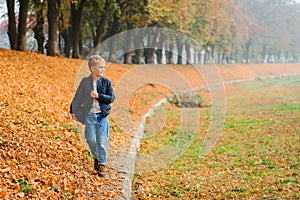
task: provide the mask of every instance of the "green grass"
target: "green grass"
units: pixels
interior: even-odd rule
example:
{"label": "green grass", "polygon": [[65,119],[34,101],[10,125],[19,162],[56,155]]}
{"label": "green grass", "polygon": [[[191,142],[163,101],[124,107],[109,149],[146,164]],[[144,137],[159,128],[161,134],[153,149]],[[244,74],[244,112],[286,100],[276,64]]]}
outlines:
{"label": "green grass", "polygon": [[[155,172],[142,173],[135,177],[147,190],[146,196],[137,192],[136,197],[141,199],[149,197],[163,199],[270,199],[274,198],[287,199],[299,199],[300,184],[299,179],[299,136],[300,132],[299,123],[299,89],[299,81],[287,79],[264,81],[242,84],[233,90],[242,95],[228,98],[226,121],[223,127],[223,132],[212,152],[203,158],[198,156],[206,134],[210,118],[201,118],[202,125],[188,150],[178,159],[171,164]],[[170,121],[169,126],[162,128],[160,133],[144,143],[146,149],[154,148],[158,149],[173,142],[172,132],[170,129],[179,131],[181,127],[173,128]],[[176,108],[168,107],[168,121],[176,120]],[[202,113],[208,113],[211,108],[203,108]],[[294,88],[294,93],[285,93],[288,89],[292,92]],[[246,106],[238,107],[242,101]]]}
{"label": "green grass", "polygon": [[62,136],[54,136],[54,139],[59,140],[63,139],[60,137]]}
{"label": "green grass", "polygon": [[268,119],[229,119],[231,120],[227,120],[224,124],[224,128],[227,129],[235,129],[236,132],[241,133],[245,133],[245,134],[249,133],[250,130],[257,130],[261,127],[263,127],[267,125],[271,125],[275,123],[272,120]]}
{"label": "green grass", "polygon": [[69,124],[64,122],[64,124],[63,122],[61,126],[70,132],[73,132],[79,134],[80,132],[77,127],[73,126],[75,125]]}
{"label": "green grass", "polygon": [[273,109],[275,109],[281,111],[288,111],[299,112],[300,110],[300,104],[294,104],[296,105],[292,104],[288,104],[290,105],[278,105],[273,107]]}
{"label": "green grass", "polygon": [[22,179],[20,179],[16,181],[19,183],[19,184],[21,191],[25,193],[30,193],[32,190],[31,185],[26,182],[26,180]]}

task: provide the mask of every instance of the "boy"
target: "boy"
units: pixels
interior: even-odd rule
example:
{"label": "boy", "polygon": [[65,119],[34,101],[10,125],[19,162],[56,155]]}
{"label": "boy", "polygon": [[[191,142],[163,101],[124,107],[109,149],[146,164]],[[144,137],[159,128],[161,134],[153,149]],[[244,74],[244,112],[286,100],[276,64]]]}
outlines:
{"label": "boy", "polygon": [[113,90],[112,85],[109,79],[102,76],[105,70],[105,60],[98,55],[94,55],[89,58],[88,62],[88,66],[91,72],[90,76],[86,77],[82,79],[78,88],[72,101],[70,112],[74,120],[78,121],[85,125],[85,137],[94,158],[94,169],[98,171],[98,175],[101,177],[105,177],[104,169],[106,164],[108,144],[109,130],[109,122],[107,117],[110,113],[111,105],[115,98]]}

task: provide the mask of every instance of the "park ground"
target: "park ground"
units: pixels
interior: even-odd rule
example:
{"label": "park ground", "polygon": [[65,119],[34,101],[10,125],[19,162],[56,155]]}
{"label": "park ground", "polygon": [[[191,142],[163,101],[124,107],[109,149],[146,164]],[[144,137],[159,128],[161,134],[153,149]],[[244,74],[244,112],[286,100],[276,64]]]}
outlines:
{"label": "park ground", "polygon": [[[133,190],[136,198],[145,199],[182,199],[267,198],[298,199],[299,193],[299,75],[295,78],[288,77],[262,81],[258,77],[255,82],[230,85],[226,86],[227,112],[222,134],[212,152],[203,158],[199,158],[198,150],[209,125],[210,106],[201,108],[200,125],[193,143],[184,155],[165,168],[151,172],[134,174]],[[82,65],[82,60],[51,57],[29,52],[18,52],[4,49],[0,49],[0,152],[0,198],[7,199],[25,198],[30,199],[91,199],[99,197],[105,199],[114,199],[120,195],[122,178],[112,175],[107,179],[100,179],[93,170],[91,156],[83,141],[81,133],[76,123],[72,121],[69,112],[70,102],[74,93],[74,85]],[[281,74],[300,72],[299,64],[271,65],[231,65],[217,66],[222,78],[225,81]],[[164,87],[147,84],[133,94],[129,104],[132,121],[136,122],[159,100],[170,94]],[[161,139],[150,138],[142,142],[141,152],[148,152],[160,147],[163,142],[169,141],[174,133],[176,114],[167,117],[170,122],[161,132]],[[193,88],[206,84],[192,66],[171,66],[183,75]],[[136,66],[117,64],[110,64],[105,74],[115,86],[124,75]],[[130,137],[122,131],[114,121],[112,112],[110,143],[111,148],[123,146]],[[179,108],[167,102],[164,106],[173,114]],[[209,91],[203,90],[201,94],[206,102],[210,101]],[[114,166],[108,166],[109,170],[114,170]],[[211,66],[203,66],[204,71]]]}

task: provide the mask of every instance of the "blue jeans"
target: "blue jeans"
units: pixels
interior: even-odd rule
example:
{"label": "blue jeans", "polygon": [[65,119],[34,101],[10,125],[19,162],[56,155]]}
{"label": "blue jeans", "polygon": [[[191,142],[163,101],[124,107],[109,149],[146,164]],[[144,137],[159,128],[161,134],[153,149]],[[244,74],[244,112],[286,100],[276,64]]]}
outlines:
{"label": "blue jeans", "polygon": [[97,159],[98,159],[100,165],[105,165],[107,157],[108,144],[109,130],[109,122],[107,118],[108,117],[103,117],[100,112],[96,114],[90,112],[86,118],[85,137],[90,149],[93,156]]}

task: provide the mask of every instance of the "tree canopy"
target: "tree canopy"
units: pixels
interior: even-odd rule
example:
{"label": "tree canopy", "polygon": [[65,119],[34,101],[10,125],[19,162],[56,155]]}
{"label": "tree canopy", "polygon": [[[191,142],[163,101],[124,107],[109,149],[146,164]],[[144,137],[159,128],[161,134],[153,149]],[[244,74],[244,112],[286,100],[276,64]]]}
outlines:
{"label": "tree canopy", "polygon": [[[233,60],[242,62],[261,61],[267,58],[275,57],[277,61],[298,60],[300,52],[300,27],[299,4],[291,0],[183,0],[89,0],[61,0],[57,1],[29,0],[24,1],[6,0],[7,4],[9,21],[8,32],[11,49],[26,50],[26,30],[33,29],[38,46],[38,51],[52,56],[63,54],[67,57],[79,58],[86,55],[104,40],[121,32],[137,28],[156,27],[177,31],[194,40],[198,44],[193,46],[192,41],[185,38],[173,42],[171,50],[175,48],[178,53],[187,52],[186,64],[199,62],[200,51],[205,51],[205,62],[212,60],[219,63],[223,62],[227,58],[226,62]],[[157,42],[157,46],[152,49],[143,49],[144,42],[150,42],[151,35],[139,36],[128,36],[125,46],[134,44],[136,38],[141,37],[140,52],[125,52],[124,62],[129,63],[134,62],[139,64],[144,56],[147,62],[155,62],[154,57],[157,56],[157,63],[162,62],[162,56],[163,42],[167,39],[174,40],[156,32],[152,34],[157,38],[152,42]],[[114,50],[118,41],[111,41],[110,50],[107,60],[116,61],[116,56]],[[14,11],[15,5],[19,5],[19,14],[16,18]],[[177,60],[179,64],[183,63],[181,54]],[[174,64],[173,57],[169,55],[169,62]],[[193,50],[195,60],[191,59]],[[29,28],[28,23],[33,24]]]}

